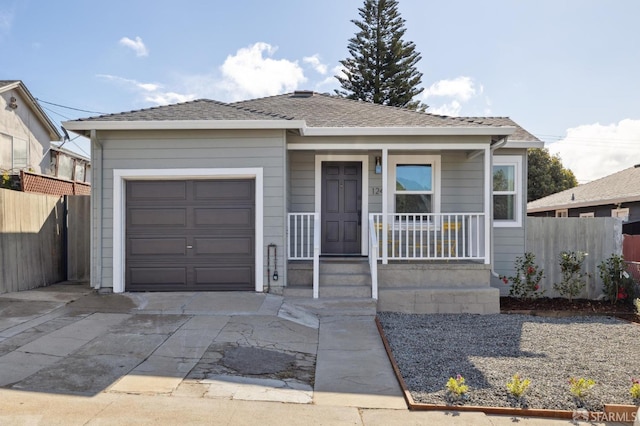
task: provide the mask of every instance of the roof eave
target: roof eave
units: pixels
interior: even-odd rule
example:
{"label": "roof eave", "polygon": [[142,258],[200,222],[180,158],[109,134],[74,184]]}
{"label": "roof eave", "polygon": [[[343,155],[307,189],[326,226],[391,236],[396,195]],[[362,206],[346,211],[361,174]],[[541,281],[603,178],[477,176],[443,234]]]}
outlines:
{"label": "roof eave", "polygon": [[505,145],[501,148],[518,148],[522,149],[539,148],[544,148],[544,141],[525,141],[511,140],[509,139]]}
{"label": "roof eave", "polygon": [[511,126],[497,127],[437,127],[432,127],[305,127],[302,131],[302,136],[423,136],[427,135],[440,136],[508,136],[514,133],[516,128]]}
{"label": "roof eave", "polygon": [[268,129],[301,129],[305,126],[305,122],[300,120],[171,120],[155,121],[151,120],[127,121],[74,120],[62,123],[66,129],[81,134],[85,134],[92,130],[233,130]]}
{"label": "roof eave", "polygon": [[32,110],[49,131],[50,140],[59,140],[63,137],[61,134],[37,101],[22,82],[19,80],[2,88],[2,92],[14,89],[18,90],[23,97],[27,99]]}

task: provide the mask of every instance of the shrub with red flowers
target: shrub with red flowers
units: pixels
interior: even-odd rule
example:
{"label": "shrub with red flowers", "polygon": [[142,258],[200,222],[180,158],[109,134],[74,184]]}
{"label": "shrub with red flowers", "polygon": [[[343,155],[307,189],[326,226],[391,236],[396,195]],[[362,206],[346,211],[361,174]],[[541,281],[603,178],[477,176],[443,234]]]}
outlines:
{"label": "shrub with red flowers", "polygon": [[507,285],[511,282],[510,295],[518,298],[531,299],[542,296],[544,292],[541,288],[540,283],[544,276],[544,272],[535,262],[535,254],[528,252],[522,256],[516,257],[515,264],[515,272],[514,276],[500,276],[501,280]]}
{"label": "shrub with red flowers", "polygon": [[583,271],[583,264],[587,253],[582,252],[564,251],[560,255],[560,265],[562,277],[562,281],[559,283],[554,283],[553,288],[560,293],[561,296],[566,297],[571,301],[572,299],[580,294],[586,285],[586,279],[591,275]]}
{"label": "shrub with red flowers", "polygon": [[640,291],[638,285],[626,269],[627,266],[622,256],[618,255],[614,255],[601,262],[598,266],[600,278],[602,279],[604,296],[613,304],[620,302],[625,303],[632,303],[633,299],[639,295]]}

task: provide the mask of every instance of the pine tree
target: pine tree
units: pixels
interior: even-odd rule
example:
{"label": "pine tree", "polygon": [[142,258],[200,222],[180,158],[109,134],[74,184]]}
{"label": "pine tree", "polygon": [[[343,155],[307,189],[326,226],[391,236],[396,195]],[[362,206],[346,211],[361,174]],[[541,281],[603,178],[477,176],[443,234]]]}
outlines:
{"label": "pine tree", "polygon": [[416,69],[416,65],[421,58],[414,43],[404,41],[403,37],[406,30],[404,26],[405,21],[398,12],[398,0],[365,0],[363,7],[358,9],[361,20],[351,20],[360,30],[349,40],[348,49],[350,57],[339,62],[344,66],[345,77],[337,76],[343,90],[335,90],[336,94],[347,98],[387,105],[415,109],[421,106],[419,101],[413,101],[413,98],[425,89],[419,87],[423,75]]}

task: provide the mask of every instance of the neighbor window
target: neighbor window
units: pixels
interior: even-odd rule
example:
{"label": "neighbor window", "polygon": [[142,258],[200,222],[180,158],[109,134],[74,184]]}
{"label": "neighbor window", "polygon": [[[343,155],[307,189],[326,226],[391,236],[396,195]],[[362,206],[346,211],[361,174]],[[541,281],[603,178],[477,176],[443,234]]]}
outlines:
{"label": "neighbor window", "polygon": [[0,134],[0,141],[1,145],[0,150],[2,164],[12,170],[18,170],[27,168],[29,164],[29,148],[27,140],[14,137],[4,134]]}
{"label": "neighbor window", "polygon": [[521,180],[522,158],[519,156],[495,156],[493,168],[493,211],[494,223],[498,226],[521,226],[522,221],[521,214],[522,195]]}
{"label": "neighbor window", "polygon": [[616,209],[612,209],[611,214],[612,217],[616,217],[620,218],[624,221],[622,222],[627,222],[629,219],[629,208],[620,208]]}
{"label": "neighbor window", "polygon": [[582,212],[584,213],[580,213],[579,216],[581,218],[591,218],[595,217],[594,212]]}
{"label": "neighbor window", "polygon": [[390,172],[389,186],[393,186],[388,193],[393,197],[389,201],[393,208],[395,213],[435,213],[439,211],[438,191],[437,186],[438,181],[437,174],[439,166],[439,157],[433,156],[407,156],[402,155],[398,156],[389,156]]}
{"label": "neighbor window", "polygon": [[561,218],[565,218],[568,217],[568,209],[560,209],[555,211],[555,217]]}

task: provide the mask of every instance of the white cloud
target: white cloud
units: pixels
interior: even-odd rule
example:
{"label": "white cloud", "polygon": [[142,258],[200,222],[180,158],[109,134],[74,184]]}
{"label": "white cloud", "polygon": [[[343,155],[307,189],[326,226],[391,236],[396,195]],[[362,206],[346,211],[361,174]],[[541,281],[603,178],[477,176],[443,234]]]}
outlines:
{"label": "white cloud", "polygon": [[314,55],[307,57],[303,57],[303,62],[308,64],[312,66],[314,70],[320,74],[324,75],[327,73],[328,69],[327,65],[321,63],[319,54],[314,54]]}
{"label": "white cloud", "polygon": [[221,66],[222,80],[216,85],[226,94],[225,98],[236,100],[274,95],[294,90],[301,84],[307,81],[303,71],[298,62],[285,59],[271,59],[278,48],[267,43],[258,42],[248,47],[239,49],[234,55],[229,55]]}
{"label": "white cloud", "polygon": [[[449,97],[463,102],[467,101],[477,94],[474,82],[472,78],[463,76],[447,80],[441,80],[433,84],[423,92],[422,96],[425,100],[429,98],[438,97]],[[480,86],[479,92],[482,93],[484,87]]]}
{"label": "white cloud", "polygon": [[147,48],[141,38],[137,36],[134,41],[130,38],[126,37],[121,38],[119,42],[122,45],[131,49],[135,52],[137,57],[143,57],[148,56],[149,52]]}
{"label": "white cloud", "polygon": [[581,125],[567,130],[567,135],[564,139],[548,145],[550,153],[560,155],[564,167],[571,169],[580,183],[583,183],[603,177],[632,166],[640,162],[640,120],[624,119],[619,122],[608,125],[594,124]]}
{"label": "white cloud", "polygon": [[196,98],[196,96],[192,94],[181,94],[174,91],[163,91],[163,85],[156,83],[145,83],[135,80],[107,74],[98,74],[97,77],[113,82],[137,94],[141,100],[157,105],[163,105],[173,103],[190,101]]}
{"label": "white cloud", "polygon": [[[298,61],[274,58],[277,48],[265,42],[258,42],[229,55],[226,59],[215,71],[209,73],[180,75],[175,78],[172,84],[163,84],[148,82],[142,82],[117,76],[102,74],[97,77],[110,81],[138,94],[140,99],[153,104],[163,104],[186,101],[198,98],[209,98],[225,102],[229,102],[246,99],[280,94],[298,89],[300,85],[308,82]],[[306,63],[321,66],[320,59],[316,54],[303,59]],[[336,80],[332,76],[326,78],[327,82],[315,83],[315,89],[322,85]],[[333,71],[337,74],[341,69],[336,66]],[[317,58],[317,64],[312,58]]]}
{"label": "white cloud", "polygon": [[337,65],[331,69],[331,74],[319,82],[315,86],[315,90],[318,92],[327,92],[327,88],[332,94],[334,89],[338,89],[340,86],[339,81],[334,77],[337,76],[345,77],[346,75],[344,69],[342,65]]}
{"label": "white cloud", "polygon": [[427,111],[428,113],[436,115],[455,116],[459,116],[462,109],[462,104],[456,100],[450,102],[439,106],[430,106]]}

